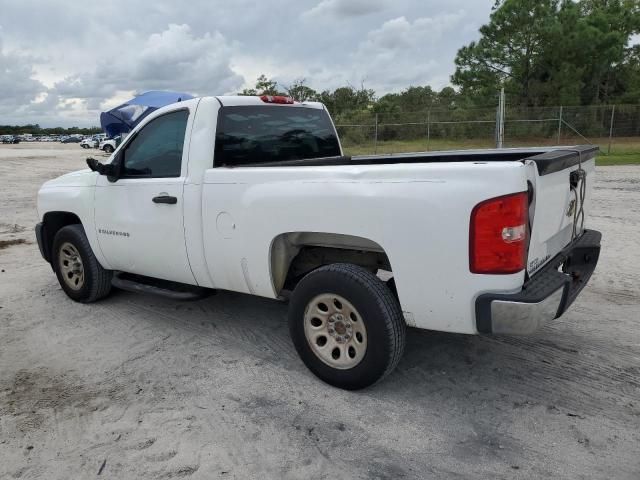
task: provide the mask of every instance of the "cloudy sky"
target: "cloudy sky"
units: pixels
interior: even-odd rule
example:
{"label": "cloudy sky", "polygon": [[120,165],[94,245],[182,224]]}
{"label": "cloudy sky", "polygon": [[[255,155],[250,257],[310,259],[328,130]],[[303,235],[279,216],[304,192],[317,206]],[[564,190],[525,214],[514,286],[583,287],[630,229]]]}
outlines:
{"label": "cloudy sky", "polygon": [[478,28],[487,21],[494,0],[274,0],[261,2],[254,0],[192,0],[179,2],[166,0],[84,0],[0,0],[0,124],[37,123],[43,126],[97,125],[99,113],[145,90],[168,89],[203,95],[234,93],[254,84],[257,76],[263,72],[285,86],[295,79],[305,78],[310,86],[319,90],[350,84],[374,89],[380,94],[401,90],[410,85],[431,85],[439,89],[448,84],[456,51],[461,46],[478,37]]}

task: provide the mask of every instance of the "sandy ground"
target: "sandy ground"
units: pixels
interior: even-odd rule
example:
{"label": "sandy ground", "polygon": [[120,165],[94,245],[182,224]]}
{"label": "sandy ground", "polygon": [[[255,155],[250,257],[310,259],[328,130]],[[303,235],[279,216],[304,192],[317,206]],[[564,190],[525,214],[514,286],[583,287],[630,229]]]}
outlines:
{"label": "sandy ground", "polygon": [[355,393],[330,388],[311,375],[297,357],[287,335],[285,304],[226,292],[197,302],[185,303],[121,292],[93,305],[78,305],[64,296],[50,268],[40,257],[32,230],[36,221],[35,194],[42,181],[82,166],[86,152],[75,146],[25,144],[0,147],[0,240],[27,240],[0,251],[0,478],[199,478],[205,479],[360,478],[383,479],[416,478],[640,478],[640,240],[640,167],[600,167],[590,225],[604,233],[600,266],[578,301],[562,319],[527,338],[478,337],[409,330],[407,351],[397,370],[380,385]]}

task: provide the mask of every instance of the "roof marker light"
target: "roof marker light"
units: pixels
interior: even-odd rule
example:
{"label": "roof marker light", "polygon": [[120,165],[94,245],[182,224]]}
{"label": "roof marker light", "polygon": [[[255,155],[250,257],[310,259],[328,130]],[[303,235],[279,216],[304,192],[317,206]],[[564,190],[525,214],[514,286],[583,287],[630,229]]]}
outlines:
{"label": "roof marker light", "polygon": [[263,102],[267,103],[282,104],[294,104],[295,102],[293,98],[287,96],[275,95],[277,96],[267,95],[263,95],[259,97]]}

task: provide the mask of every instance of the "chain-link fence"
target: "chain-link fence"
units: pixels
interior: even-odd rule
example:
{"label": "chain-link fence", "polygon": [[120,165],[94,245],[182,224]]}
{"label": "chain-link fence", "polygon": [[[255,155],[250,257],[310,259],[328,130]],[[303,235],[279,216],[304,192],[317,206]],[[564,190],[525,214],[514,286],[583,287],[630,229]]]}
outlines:
{"label": "chain-link fence", "polygon": [[[443,150],[473,148],[492,148],[496,146],[496,133],[499,129],[500,121],[497,108],[471,108],[467,109],[434,110],[377,114],[367,112],[336,119],[336,126],[346,152],[350,154],[395,153],[414,151]],[[503,147],[553,145],[584,144],[598,145],[603,152],[608,154],[640,152],[640,105],[613,105],[609,106],[548,107],[528,108],[506,106],[503,122]]]}

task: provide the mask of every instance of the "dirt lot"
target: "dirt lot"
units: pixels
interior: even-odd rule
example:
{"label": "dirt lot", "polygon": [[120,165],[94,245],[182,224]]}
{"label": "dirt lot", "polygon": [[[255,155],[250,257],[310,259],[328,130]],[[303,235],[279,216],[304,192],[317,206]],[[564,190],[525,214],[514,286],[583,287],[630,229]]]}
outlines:
{"label": "dirt lot", "polygon": [[40,257],[32,230],[36,221],[35,194],[42,181],[83,166],[84,152],[77,145],[25,144],[0,147],[0,404],[0,478],[207,478],[334,478],[525,478],[640,478],[640,166],[600,167],[590,224],[603,232],[603,255],[592,282],[565,317],[528,338],[478,337],[409,330],[407,351],[397,370],[380,385],[361,392],[343,392],[322,384],[305,369],[288,339],[285,304],[224,292],[199,302],[185,303],[121,292],[93,305],[74,304],[63,294],[49,266]]}

